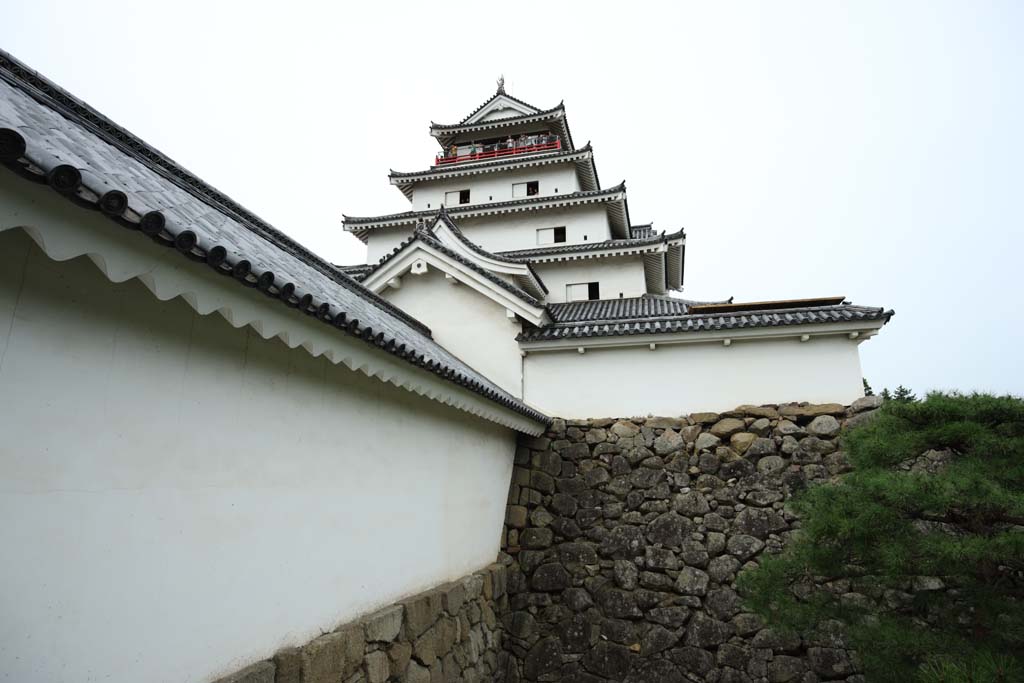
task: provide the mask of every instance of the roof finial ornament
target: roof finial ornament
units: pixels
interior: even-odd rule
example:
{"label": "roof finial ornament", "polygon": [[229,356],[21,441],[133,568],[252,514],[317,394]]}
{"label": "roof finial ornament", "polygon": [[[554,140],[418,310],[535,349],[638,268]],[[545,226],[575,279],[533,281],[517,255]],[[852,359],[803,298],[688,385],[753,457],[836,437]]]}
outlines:
{"label": "roof finial ornament", "polygon": [[497,81],[497,89],[496,94],[505,95],[505,79],[502,73]]}

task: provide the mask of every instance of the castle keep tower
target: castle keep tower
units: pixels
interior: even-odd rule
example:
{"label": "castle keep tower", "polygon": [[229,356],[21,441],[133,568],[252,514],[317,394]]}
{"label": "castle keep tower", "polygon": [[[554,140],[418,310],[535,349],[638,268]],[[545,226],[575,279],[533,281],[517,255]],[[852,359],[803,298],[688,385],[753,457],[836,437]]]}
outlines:
{"label": "castle keep tower", "polygon": [[[767,402],[809,397],[848,402],[860,396],[861,378],[856,346],[886,323],[892,311],[850,305],[841,297],[736,304],[728,301],[696,302],[673,296],[684,287],[685,231],[666,232],[631,224],[625,182],[602,188],[590,144],[575,146],[563,103],[543,110],[508,94],[501,79],[496,92],[457,124],[431,124],[430,131],[440,149],[427,171],[390,172],[390,180],[411,203],[408,212],[369,217],[344,216],[344,228],[368,245],[368,265],[342,266],[342,271],[428,325],[437,341],[514,394],[557,416],[648,413],[664,405],[665,414],[683,413],[688,402],[673,394],[686,388],[703,392],[693,405],[706,408],[718,393],[726,409],[740,402]],[[771,375],[772,356],[795,358],[811,370],[813,379]],[[681,383],[661,396],[630,369],[657,376],[677,375]],[[810,341],[813,336],[828,343],[774,348],[783,339]],[[614,393],[596,386],[594,375],[617,378]],[[709,354],[711,340],[717,351],[741,341],[742,350]],[[733,375],[742,366],[745,374],[724,381],[719,375]],[[825,373],[810,369],[824,363],[830,366]]]}

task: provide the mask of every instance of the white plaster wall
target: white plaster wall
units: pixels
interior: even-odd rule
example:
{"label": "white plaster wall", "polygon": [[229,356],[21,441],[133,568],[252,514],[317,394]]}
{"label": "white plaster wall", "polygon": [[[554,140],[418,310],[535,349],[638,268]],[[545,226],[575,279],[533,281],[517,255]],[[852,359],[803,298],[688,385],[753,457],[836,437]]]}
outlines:
{"label": "white plaster wall", "polygon": [[521,329],[520,324],[506,318],[505,308],[464,284],[449,284],[436,268],[431,268],[425,275],[406,274],[402,279],[402,286],[398,290],[387,288],[380,294],[429,327],[435,340],[476,370],[516,397],[522,397],[522,358],[515,338]]}
{"label": "white plaster wall", "polygon": [[534,248],[538,247],[536,233],[539,228],[566,226],[566,244],[599,242],[610,239],[610,229],[605,204],[592,204],[555,209],[508,214],[498,216],[474,218],[455,218],[457,225],[467,237],[487,250],[493,252]]}
{"label": "white plaster wall", "polygon": [[[566,226],[566,244],[578,244],[604,241],[611,238],[606,207],[602,203],[547,210],[473,218],[454,217],[456,224],[467,237],[485,249],[493,252],[537,248],[536,230],[543,228]],[[372,230],[369,234],[367,245],[367,263],[375,263],[411,236],[413,228],[406,226],[399,228],[380,228]]]}
{"label": "white plaster wall", "polygon": [[413,230],[412,226],[405,226],[398,228],[381,228],[372,230],[369,234],[367,241],[367,263],[375,264],[412,235]]}
{"label": "white plaster wall", "polygon": [[257,335],[247,328],[234,329],[218,315],[200,316],[179,299],[161,304],[139,282],[111,285],[86,258],[53,263],[20,231],[0,232],[0,483],[0,548],[0,659],[5,679],[27,683],[63,681],[204,682],[309,639],[378,606],[470,572],[494,560],[498,547],[514,447],[513,432]]}
{"label": "white plaster wall", "polygon": [[630,256],[535,264],[534,268],[549,290],[547,301],[552,304],[566,301],[566,285],[570,284],[596,281],[600,282],[600,295],[601,299],[627,298],[640,296],[646,292],[646,284],[642,256]]}
{"label": "white plaster wall", "polygon": [[813,338],[804,344],[794,339],[754,341],[734,340],[728,348],[720,342],[662,345],[651,351],[647,346],[606,349],[588,349],[581,355],[576,349],[554,352],[530,352],[524,361],[525,400],[546,413],[572,419],[608,416],[674,416],[699,411],[725,411],[742,404],[782,403],[791,401],[832,402],[847,404],[862,396],[862,378],[857,343],[842,336]]}
{"label": "white plaster wall", "polygon": [[413,210],[438,210],[444,201],[445,192],[467,189],[471,190],[470,198],[473,205],[513,200],[512,184],[537,180],[539,184],[539,196],[549,196],[572,193],[579,190],[579,186],[574,163],[563,163],[538,167],[519,169],[506,172],[489,173],[442,180],[427,181],[415,184],[412,205]]}

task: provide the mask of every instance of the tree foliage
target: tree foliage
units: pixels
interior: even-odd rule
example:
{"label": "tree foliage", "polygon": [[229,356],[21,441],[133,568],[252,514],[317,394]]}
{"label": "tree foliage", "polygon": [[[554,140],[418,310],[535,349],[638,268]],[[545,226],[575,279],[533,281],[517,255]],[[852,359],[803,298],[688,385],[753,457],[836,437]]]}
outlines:
{"label": "tree foliage", "polygon": [[875,419],[843,436],[843,446],[855,470],[837,482],[809,489],[792,503],[801,520],[801,531],[782,554],[764,560],[757,569],[740,574],[740,588],[748,604],[772,625],[808,633],[830,618],[846,623],[852,646],[860,652],[869,681],[971,682],[1024,680],[1024,401],[1007,396],[930,394],[924,401],[895,400],[885,403]]}

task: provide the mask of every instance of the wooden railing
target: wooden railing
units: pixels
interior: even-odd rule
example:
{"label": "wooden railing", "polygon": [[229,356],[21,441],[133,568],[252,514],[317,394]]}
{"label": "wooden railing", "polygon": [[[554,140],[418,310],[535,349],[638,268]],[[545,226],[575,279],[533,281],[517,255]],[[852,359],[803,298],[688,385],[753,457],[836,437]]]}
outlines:
{"label": "wooden railing", "polygon": [[553,142],[524,145],[514,145],[510,148],[504,143],[480,146],[479,151],[451,156],[435,156],[435,165],[445,165],[469,161],[487,160],[538,152],[560,150],[562,146],[560,139]]}

